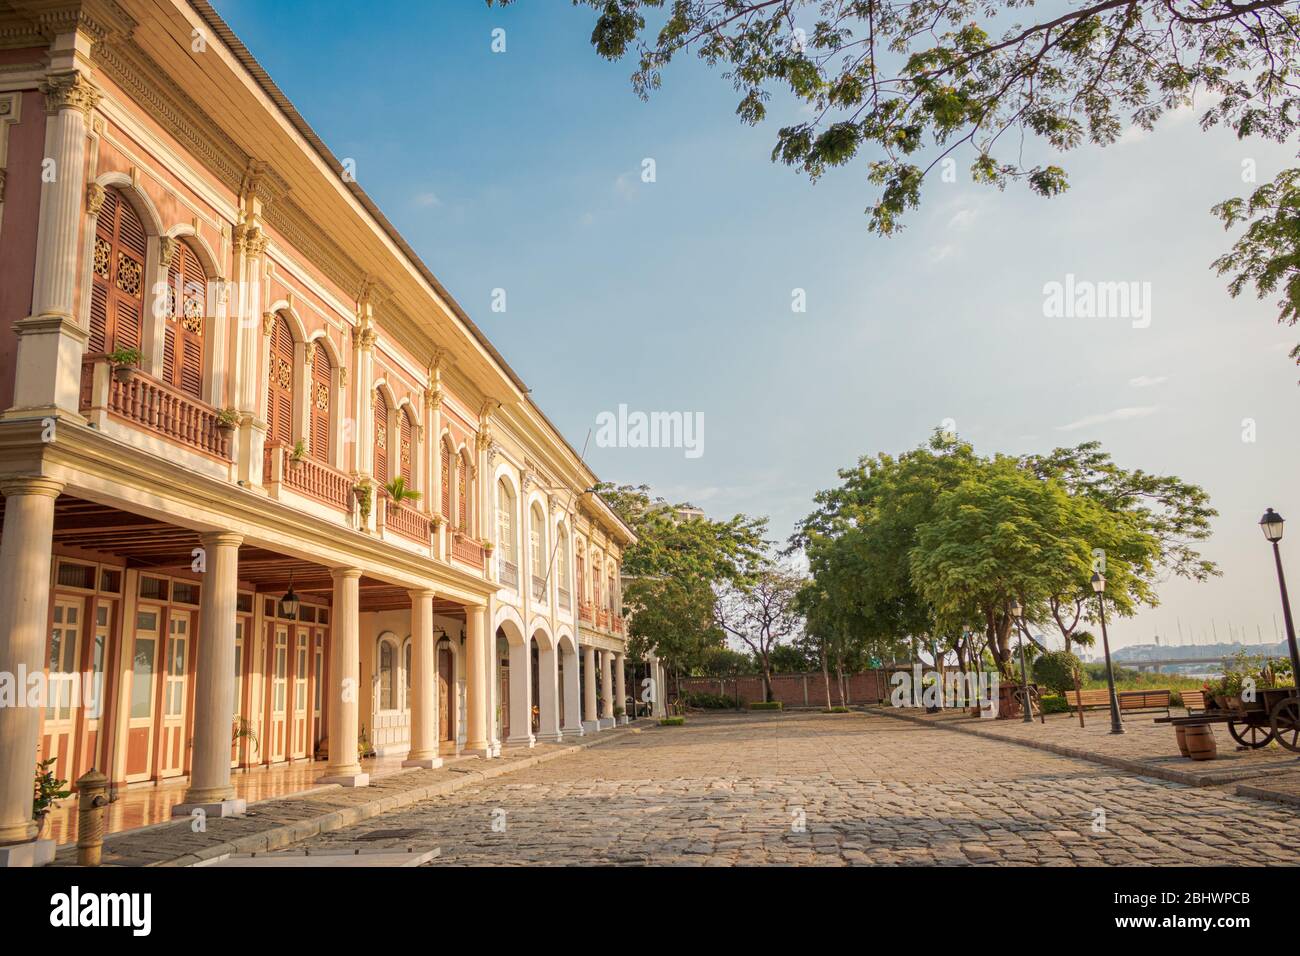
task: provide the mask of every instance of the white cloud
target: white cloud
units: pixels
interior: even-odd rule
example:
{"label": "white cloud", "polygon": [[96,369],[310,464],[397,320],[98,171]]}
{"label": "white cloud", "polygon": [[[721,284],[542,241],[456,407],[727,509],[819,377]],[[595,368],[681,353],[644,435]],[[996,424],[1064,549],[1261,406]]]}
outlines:
{"label": "white cloud", "polygon": [[1134,406],[1117,409],[1110,412],[1089,416],[1064,425],[1054,426],[1059,431],[1071,431],[1095,425],[1150,416],[1158,411],[1159,406]]}
{"label": "white cloud", "polygon": [[426,208],[436,208],[442,205],[440,198],[433,191],[426,191],[417,194],[414,198],[413,202],[417,207]]}
{"label": "white cloud", "polygon": [[1139,376],[1129,380],[1128,384],[1132,387],[1137,388],[1151,387],[1163,384],[1168,381],[1167,376]]}
{"label": "white cloud", "polygon": [[955,231],[961,231],[969,228],[977,217],[979,213],[975,210],[970,208],[964,208],[957,211],[949,220],[947,224],[947,229]]}
{"label": "white cloud", "polygon": [[943,244],[943,245],[932,247],[929,252],[929,257],[930,261],[936,263],[944,260],[953,255],[956,250],[954,246],[950,244]]}

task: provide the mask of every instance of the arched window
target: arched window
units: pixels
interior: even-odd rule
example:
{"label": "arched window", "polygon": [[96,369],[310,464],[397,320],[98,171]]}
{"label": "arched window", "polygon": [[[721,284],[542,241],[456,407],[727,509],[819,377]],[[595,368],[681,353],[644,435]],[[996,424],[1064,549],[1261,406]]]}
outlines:
{"label": "arched window", "polygon": [[376,480],[381,484],[386,484],[389,480],[389,407],[383,392],[377,389],[374,396],[373,412],[374,416],[374,452],[373,473]]}
{"label": "arched window", "polygon": [[607,578],[607,583],[608,605],[611,612],[618,613],[618,594],[614,569],[612,564],[608,567]]}
{"label": "arched window", "polygon": [[413,478],[413,438],[414,430],[409,407],[403,409],[400,415],[400,474],[405,480],[407,486],[414,491]]}
{"label": "arched window", "polygon": [[332,391],[332,362],[326,349],[318,342],[312,358],[312,377],[310,401],[310,453],[313,458],[324,463],[330,463],[330,434]]}
{"label": "arched window", "polygon": [[504,559],[512,563],[517,561],[515,546],[515,500],[511,487],[505,479],[500,478],[497,485],[497,548]]}
{"label": "arched window", "polygon": [[564,524],[560,524],[557,530],[557,578],[558,586],[567,591],[570,585],[569,541],[567,529]]}
{"label": "arched window", "polygon": [[593,550],[591,557],[592,600],[596,608],[601,609],[605,606],[601,583],[602,560],[599,552]]}
{"label": "arched window", "polygon": [[395,710],[397,706],[397,650],[394,641],[388,637],[381,637],[379,641],[377,671],[379,698],[379,710]]}
{"label": "arched window", "polygon": [[267,413],[268,423],[267,441],[274,443],[279,442],[289,444],[293,442],[293,416],[295,385],[294,364],[294,340],[288,323],[282,315],[276,315],[272,329],[269,360]]}
{"label": "arched window", "polygon": [[576,562],[578,601],[581,604],[586,602],[587,587],[586,576],[584,545],[579,541],[577,548]]}
{"label": "arched window", "polygon": [[457,473],[458,517],[460,530],[468,532],[472,526],[470,513],[471,499],[469,485],[470,462],[466,451],[462,451],[458,462]]}
{"label": "arched window", "polygon": [[445,521],[450,525],[452,513],[453,461],[450,445],[444,440],[441,446],[441,487],[440,491],[441,505],[441,512]]}
{"label": "arched window", "polygon": [[140,218],[118,190],[109,187],[105,192],[105,200],[97,219],[94,252],[89,351],[93,353],[105,353],[120,349],[140,349],[142,341],[146,250],[146,235]]}
{"label": "arched window", "polygon": [[207,323],[206,306],[207,275],[193,248],[184,241],[178,241],[168,270],[167,289],[167,318],[164,341],[164,381],[195,398],[202,397],[205,327]]}
{"label": "arched window", "polygon": [[531,573],[538,578],[544,578],[546,574],[545,537],[545,520],[542,510],[535,501],[530,508],[529,536]]}

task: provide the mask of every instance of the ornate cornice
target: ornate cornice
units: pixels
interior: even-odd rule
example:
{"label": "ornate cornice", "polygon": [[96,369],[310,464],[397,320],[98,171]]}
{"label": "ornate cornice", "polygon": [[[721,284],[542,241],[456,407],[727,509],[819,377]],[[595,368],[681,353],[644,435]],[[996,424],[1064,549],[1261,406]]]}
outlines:
{"label": "ornate cornice", "polygon": [[0,47],[11,48],[33,45],[46,45],[57,36],[77,32],[84,33],[95,41],[129,38],[138,24],[115,0],[9,0],[8,5],[19,18],[0,27]]}

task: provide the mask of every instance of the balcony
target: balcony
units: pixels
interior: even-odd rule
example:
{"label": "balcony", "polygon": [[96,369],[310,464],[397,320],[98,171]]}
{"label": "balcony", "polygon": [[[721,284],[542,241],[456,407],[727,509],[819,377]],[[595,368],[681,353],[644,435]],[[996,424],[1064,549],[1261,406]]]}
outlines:
{"label": "balcony", "polygon": [[588,602],[582,602],[579,607],[579,621],[585,623],[594,624],[594,607],[592,603]]}
{"label": "balcony", "polygon": [[310,457],[295,459],[292,454],[292,447],[285,443],[271,443],[264,447],[263,480],[274,497],[278,486],[282,486],[302,496],[345,512],[350,511],[352,481],[349,475]]}
{"label": "balcony", "polygon": [[390,499],[386,499],[384,512],[385,528],[390,529],[397,534],[425,546],[430,545],[431,535],[431,519],[417,509],[404,502],[394,502]]}
{"label": "balcony", "polygon": [[503,555],[498,558],[498,576],[500,585],[511,589],[517,592],[519,587],[519,571],[517,566]]}
{"label": "balcony", "polygon": [[625,621],[622,615],[612,615],[612,629],[615,634],[623,634],[625,631]]}
{"label": "balcony", "polygon": [[481,544],[461,532],[454,532],[452,538],[452,545],[451,550],[453,558],[471,566],[481,573],[484,567],[484,550]]}
{"label": "balcony", "polygon": [[126,381],[118,381],[106,356],[89,357],[83,362],[80,407],[83,412],[102,410],[112,417],[154,433],[176,444],[224,462],[231,460],[229,433],[220,427],[218,410],[138,370],[130,374]]}
{"label": "balcony", "polygon": [[608,630],[610,621],[610,612],[604,608],[599,608],[596,612],[596,618],[595,623],[598,628]]}
{"label": "balcony", "polygon": [[546,579],[535,575],[531,575],[532,593],[532,600],[542,602],[546,600]]}
{"label": "balcony", "polygon": [[559,607],[563,610],[567,611],[571,611],[572,607],[572,599],[570,591],[563,587],[557,587],[557,594]]}

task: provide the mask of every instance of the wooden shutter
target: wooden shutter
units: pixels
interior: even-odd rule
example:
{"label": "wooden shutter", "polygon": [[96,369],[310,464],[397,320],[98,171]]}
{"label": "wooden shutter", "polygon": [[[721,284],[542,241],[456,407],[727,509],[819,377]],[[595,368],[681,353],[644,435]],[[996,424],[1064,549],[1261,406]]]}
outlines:
{"label": "wooden shutter", "polygon": [[105,201],[97,218],[92,277],[89,351],[93,354],[110,352],[118,348],[139,348],[142,340],[146,238],[143,225],[134,210],[114,188],[105,190]]}
{"label": "wooden shutter", "polygon": [[317,460],[327,464],[330,462],[330,440],[332,365],[326,349],[317,343],[313,358],[310,403],[310,454]]}
{"label": "wooden shutter", "polygon": [[470,529],[468,482],[469,463],[467,456],[461,456],[458,469],[458,507],[459,527],[463,530]]}
{"label": "wooden shutter", "polygon": [[287,322],[283,317],[277,315],[272,330],[269,359],[267,416],[268,420],[268,441],[291,444],[293,432],[292,420],[295,388],[294,363],[294,340]]}
{"label": "wooden shutter", "polygon": [[389,421],[389,408],[386,399],[381,391],[376,390],[374,402],[374,477],[381,483],[386,484],[389,480],[389,437],[388,433]]}
{"label": "wooden shutter", "polygon": [[579,603],[585,602],[586,581],[585,578],[585,560],[583,554],[579,553],[577,557],[577,575],[578,599]]}
{"label": "wooden shutter", "polygon": [[413,429],[409,413],[405,410],[400,414],[400,474],[405,479],[407,486],[413,488],[412,460],[413,452]]}
{"label": "wooden shutter", "polygon": [[452,458],[450,449],[446,442],[441,442],[441,512],[445,520],[450,521],[451,513],[451,480]]}
{"label": "wooden shutter", "polygon": [[203,378],[204,335],[206,323],[207,275],[193,249],[184,242],[179,242],[169,267],[167,286],[168,310],[164,346],[164,380],[193,397],[201,397]]}

